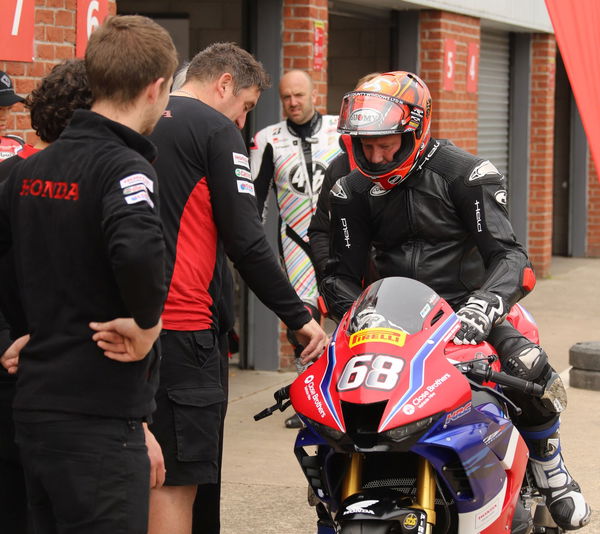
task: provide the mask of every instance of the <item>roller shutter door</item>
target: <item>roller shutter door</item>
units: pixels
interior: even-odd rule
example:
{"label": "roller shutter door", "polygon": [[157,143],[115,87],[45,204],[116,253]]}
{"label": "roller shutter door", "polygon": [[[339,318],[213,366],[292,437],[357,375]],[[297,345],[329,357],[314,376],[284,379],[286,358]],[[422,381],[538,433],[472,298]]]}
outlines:
{"label": "roller shutter door", "polygon": [[481,30],[478,100],[478,155],[490,160],[508,179],[509,147],[509,104],[510,82],[510,44],[509,33],[499,31]]}

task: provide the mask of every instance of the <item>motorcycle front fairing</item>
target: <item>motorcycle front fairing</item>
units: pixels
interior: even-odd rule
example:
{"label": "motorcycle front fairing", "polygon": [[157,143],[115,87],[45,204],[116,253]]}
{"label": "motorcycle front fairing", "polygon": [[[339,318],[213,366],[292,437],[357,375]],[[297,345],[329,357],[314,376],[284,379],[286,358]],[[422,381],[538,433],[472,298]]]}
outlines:
{"label": "motorcycle front fairing", "polygon": [[[378,281],[367,289],[341,321],[325,354],[296,379],[289,392],[293,405],[308,426],[300,432],[296,444],[296,454],[316,494],[344,519],[383,519],[407,513],[407,508],[399,509],[398,502],[383,512],[380,492],[371,489],[341,503],[334,502],[346,467],[339,462],[339,452],[387,453],[392,452],[414,453],[429,460],[454,500],[459,518],[459,532],[485,532],[501,516],[511,517],[516,502],[506,502],[509,495],[517,495],[526,464],[513,462],[517,452],[523,453],[524,443],[500,407],[494,401],[473,403],[468,381],[447,359],[445,352],[460,324],[449,305],[427,286],[410,279],[392,278]],[[319,445],[319,458],[306,455],[303,448],[307,445]],[[364,500],[378,502],[379,513],[364,505]],[[479,350],[492,351],[491,347],[484,345]],[[357,505],[362,515],[356,516]]]}

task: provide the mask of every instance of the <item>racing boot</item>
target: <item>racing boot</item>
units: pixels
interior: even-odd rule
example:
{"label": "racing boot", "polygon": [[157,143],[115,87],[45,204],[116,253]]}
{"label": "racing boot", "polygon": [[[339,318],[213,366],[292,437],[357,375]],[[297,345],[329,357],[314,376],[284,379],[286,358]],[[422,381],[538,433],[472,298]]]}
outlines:
{"label": "racing boot", "polygon": [[561,422],[557,419],[541,428],[519,429],[528,446],[530,453],[530,465],[538,488],[546,500],[546,505],[555,523],[564,530],[575,530],[584,526],[590,521],[591,513],[590,507],[585,500],[578,483],[573,479],[566,467],[561,452],[561,448],[558,428]]}

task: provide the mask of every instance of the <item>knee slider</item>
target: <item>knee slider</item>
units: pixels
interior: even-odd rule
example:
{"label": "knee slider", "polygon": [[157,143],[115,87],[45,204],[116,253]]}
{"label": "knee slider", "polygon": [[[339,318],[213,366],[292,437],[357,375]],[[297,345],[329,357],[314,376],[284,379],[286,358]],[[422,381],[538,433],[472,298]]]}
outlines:
{"label": "knee slider", "polygon": [[543,396],[539,399],[545,409],[551,412],[559,414],[565,410],[567,406],[567,393],[560,375],[553,370],[547,376],[544,384],[542,384],[545,388]]}
{"label": "knee slider", "polygon": [[512,353],[510,356],[503,358],[502,364],[506,373],[523,379],[539,383],[539,378],[545,375],[548,367],[548,357],[544,350],[539,346],[532,343],[520,348],[518,351]]}

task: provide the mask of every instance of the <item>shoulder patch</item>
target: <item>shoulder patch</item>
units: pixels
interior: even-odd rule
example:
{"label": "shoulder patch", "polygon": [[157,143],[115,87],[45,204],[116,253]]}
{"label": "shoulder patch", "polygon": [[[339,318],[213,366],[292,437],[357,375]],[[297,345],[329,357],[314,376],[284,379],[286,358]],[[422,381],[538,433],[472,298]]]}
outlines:
{"label": "shoulder patch", "polygon": [[488,175],[494,175],[503,176],[492,163],[488,159],[475,167],[472,171],[468,179],[468,182],[472,182],[480,179]]}
{"label": "shoulder patch", "polygon": [[330,191],[330,195],[339,199],[345,200],[349,197],[340,182],[340,180],[338,180],[333,186]]}

